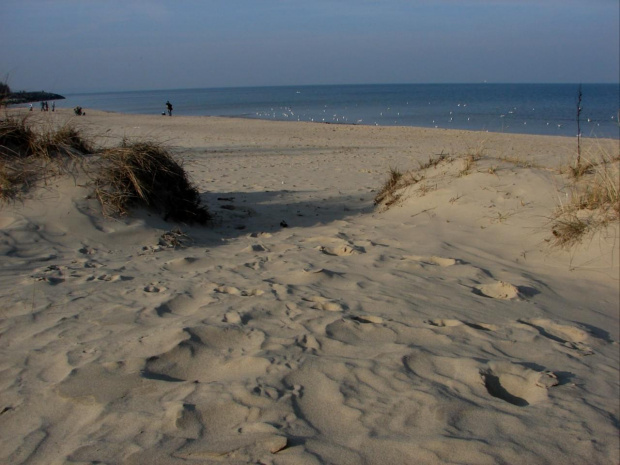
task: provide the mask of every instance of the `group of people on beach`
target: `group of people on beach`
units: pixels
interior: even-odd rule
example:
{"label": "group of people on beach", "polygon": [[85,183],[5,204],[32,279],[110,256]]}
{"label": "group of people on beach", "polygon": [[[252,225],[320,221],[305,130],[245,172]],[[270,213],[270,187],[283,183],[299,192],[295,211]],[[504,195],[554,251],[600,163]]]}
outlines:
{"label": "group of people on beach", "polygon": [[[40,111],[49,111],[49,105],[47,101],[41,101],[40,104]],[[50,111],[54,112],[55,110],[55,102],[52,102],[51,108],[52,110]],[[29,109],[29,111],[33,111],[33,106],[34,105],[30,104]]]}

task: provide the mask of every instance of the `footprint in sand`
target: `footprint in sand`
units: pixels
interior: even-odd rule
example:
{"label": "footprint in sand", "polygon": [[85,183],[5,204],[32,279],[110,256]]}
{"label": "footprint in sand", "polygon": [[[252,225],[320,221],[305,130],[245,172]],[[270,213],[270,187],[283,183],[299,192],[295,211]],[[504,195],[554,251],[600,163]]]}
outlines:
{"label": "footprint in sand", "polygon": [[451,319],[435,319],[431,320],[428,320],[424,322],[427,324],[437,327],[454,327],[463,325],[463,322],[459,320]]}
{"label": "footprint in sand", "polygon": [[487,368],[480,370],[480,375],[483,383],[488,393],[493,397],[498,398],[516,406],[523,407],[539,403],[547,399],[547,389],[558,384],[557,376],[550,372],[538,372],[522,366],[508,362],[490,362]]}
{"label": "footprint in sand", "polygon": [[206,258],[202,258],[198,257],[189,256],[186,257],[175,259],[168,262],[164,264],[164,269],[172,271],[184,272],[189,271],[196,271],[206,269],[213,264],[212,262]]}
{"label": "footprint in sand", "polygon": [[581,329],[571,326],[559,324],[547,319],[521,319],[517,322],[530,326],[538,331],[540,335],[559,343],[571,349],[578,350],[584,355],[591,355],[595,353],[586,343],[590,337],[587,332]]}
{"label": "footprint in sand", "polygon": [[325,254],[329,255],[338,256],[347,256],[356,254],[365,253],[363,248],[352,245],[342,244],[344,245],[332,246],[320,246],[318,249]]}
{"label": "footprint in sand", "polygon": [[167,433],[175,437],[181,437],[189,439],[196,439],[200,437],[203,429],[203,423],[200,413],[194,404],[184,403],[174,403],[168,407],[165,415],[168,417],[170,426]]}
{"label": "footprint in sand", "polygon": [[[53,286],[63,283],[67,277],[67,271],[71,271],[67,267],[55,265],[49,265],[49,266],[35,270],[35,272],[29,276],[37,281],[44,281]],[[28,283],[30,281],[25,279],[24,283]],[[69,277],[77,277],[72,275]]]}
{"label": "footprint in sand", "polygon": [[91,364],[78,368],[73,369],[69,375],[58,385],[58,392],[62,397],[86,404],[106,404],[125,397],[133,389],[143,385],[145,380],[141,378],[132,366],[128,366],[123,362],[114,362],[116,363]]}
{"label": "footprint in sand", "polygon": [[293,285],[298,285],[302,284],[305,285],[323,282],[345,280],[344,273],[338,272],[323,268],[314,268],[313,265],[299,270],[290,272],[285,275],[278,277],[278,280],[283,283]]}
{"label": "footprint in sand", "polygon": [[88,255],[93,255],[97,253],[97,249],[93,248],[90,248],[85,246],[81,248],[77,251],[81,254]]}
{"label": "footprint in sand", "polygon": [[226,294],[242,296],[261,296],[265,292],[259,289],[241,290],[233,286],[226,286],[222,285],[215,288],[215,292]]}
{"label": "footprint in sand", "polygon": [[320,350],[321,345],[318,341],[312,334],[306,334],[296,339],[296,343],[305,350],[311,351],[315,351]]}
{"label": "footprint in sand", "polygon": [[360,315],[347,318],[342,318],[327,325],[325,329],[326,335],[333,339],[350,344],[369,343],[371,344],[395,342],[398,338],[398,333],[387,325],[382,323],[385,321],[380,317],[372,315]]}
{"label": "footprint in sand", "polygon": [[429,256],[431,257],[425,256],[411,255],[409,256],[404,256],[403,259],[417,261],[426,264],[436,265],[442,267],[447,267],[455,265],[460,262],[456,259],[450,258],[446,258],[435,256]]}
{"label": "footprint in sand", "polygon": [[219,327],[211,326],[200,326],[183,329],[188,337],[172,349],[158,356],[152,357],[147,360],[143,369],[143,377],[168,381],[191,380],[206,383],[213,381],[224,382],[228,381],[254,378],[264,375],[272,363],[264,357],[255,356],[260,350],[266,336],[262,331],[234,326]]}
{"label": "footprint in sand", "polygon": [[424,385],[433,392],[437,390],[436,386],[447,386],[460,392],[465,393],[469,391],[473,391],[475,386],[479,383],[479,364],[475,360],[468,358],[436,355],[424,349],[419,348],[402,358],[405,369],[413,375],[411,376],[412,381],[420,385]]}
{"label": "footprint in sand", "polygon": [[426,320],[425,323],[436,327],[451,327],[464,326],[483,331],[497,331],[497,326],[491,324],[483,323],[474,323],[453,319],[433,319],[431,320]]}
{"label": "footprint in sand", "polygon": [[327,311],[334,312],[340,312],[345,309],[343,305],[334,301],[325,298],[320,296],[314,296],[312,297],[302,299],[312,303],[311,308]]}
{"label": "footprint in sand", "polygon": [[199,287],[183,294],[178,294],[169,300],[164,302],[154,309],[159,318],[171,315],[178,315],[185,316],[194,314],[203,308],[216,301],[206,289]]}
{"label": "footprint in sand", "polygon": [[[211,438],[207,441],[189,441],[180,449],[174,453],[174,456],[186,460],[195,461],[197,460],[201,462],[206,460],[219,462],[229,456],[243,459],[243,463],[265,463],[262,458],[257,461],[249,459],[252,457],[259,457],[263,456],[267,459],[274,454],[287,447],[288,441],[286,437],[277,433],[276,427],[270,427],[274,432],[270,434],[264,433],[260,434],[244,434],[240,431],[236,435],[217,438]],[[236,464],[242,462],[235,460]]]}
{"label": "footprint in sand", "polygon": [[269,252],[270,250],[268,247],[262,244],[254,244],[242,249],[242,252],[258,253],[259,252]]}
{"label": "footprint in sand", "polygon": [[373,315],[360,315],[358,316],[352,316],[351,319],[355,321],[357,321],[361,323],[374,324],[382,324],[384,320],[381,317]]}
{"label": "footprint in sand", "polygon": [[503,281],[495,281],[497,282],[477,286],[473,288],[474,293],[487,297],[504,300],[511,300],[519,297],[519,292],[518,288],[511,284]]}
{"label": "footprint in sand", "polygon": [[103,266],[102,264],[97,261],[93,260],[88,260],[83,263],[83,267],[86,268],[99,268]]}
{"label": "footprint in sand", "polygon": [[438,390],[434,385],[444,386],[457,393],[459,398],[467,397],[467,393],[478,398],[486,398],[484,392],[480,387],[481,383],[484,387],[487,394],[516,406],[524,407],[542,402],[548,399],[547,389],[559,384],[555,373],[535,371],[524,366],[507,362],[490,362],[485,366],[481,368],[478,361],[470,358],[441,356],[419,349],[402,359],[406,369],[416,376],[411,379],[420,385],[420,390],[425,385],[434,392]]}
{"label": "footprint in sand", "polygon": [[272,236],[272,234],[271,233],[263,232],[255,232],[250,234],[249,233],[248,237],[253,238],[271,238]]}
{"label": "footprint in sand", "polygon": [[149,284],[143,288],[144,292],[151,293],[158,293],[165,292],[167,288],[159,284]]}
{"label": "footprint in sand", "polygon": [[134,278],[130,276],[121,275],[117,274],[103,274],[98,276],[93,275],[86,278],[86,281],[95,281],[95,280],[107,282],[126,281],[133,280]]}
{"label": "footprint in sand", "polygon": [[[164,426],[165,434],[175,438],[191,439],[188,441],[177,442],[177,449],[172,452],[173,456],[186,461],[202,463],[206,461],[210,463],[214,460],[218,463],[234,456],[234,463],[267,463],[259,457],[269,457],[286,447],[288,442],[286,437],[282,436],[277,427],[267,423],[252,420],[253,410],[247,406],[243,405],[229,394],[219,392],[212,400],[193,403],[187,402],[167,402],[165,414],[166,422]],[[138,452],[128,463],[133,464],[156,463],[159,457]]]}

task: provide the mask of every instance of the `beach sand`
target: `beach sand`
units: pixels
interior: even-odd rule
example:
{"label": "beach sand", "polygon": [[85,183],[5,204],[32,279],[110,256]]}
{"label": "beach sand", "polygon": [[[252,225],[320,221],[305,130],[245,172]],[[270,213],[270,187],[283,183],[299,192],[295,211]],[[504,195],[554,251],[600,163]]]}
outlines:
{"label": "beach sand", "polygon": [[[575,158],[576,139],[413,128],[354,126],[198,117],[125,115],[87,110],[87,116],[75,118],[66,110],[43,116],[53,126],[71,120],[102,145],[114,145],[124,138],[162,141],[178,154],[216,220],[211,227],[175,225],[143,210],[126,219],[104,219],[81,178],[52,178],[17,202],[0,207],[0,463],[13,464],[382,464],[617,464],[619,460],[619,281],[617,224],[568,250],[551,247],[550,215],[566,194],[558,168]],[[392,169],[408,171],[441,154],[484,154],[486,158],[465,171],[461,160],[426,170],[424,180],[407,189],[389,209],[374,206],[373,199]],[[584,152],[603,149],[618,154],[618,141],[583,139]],[[183,246],[169,247],[161,235],[170,232]]]}

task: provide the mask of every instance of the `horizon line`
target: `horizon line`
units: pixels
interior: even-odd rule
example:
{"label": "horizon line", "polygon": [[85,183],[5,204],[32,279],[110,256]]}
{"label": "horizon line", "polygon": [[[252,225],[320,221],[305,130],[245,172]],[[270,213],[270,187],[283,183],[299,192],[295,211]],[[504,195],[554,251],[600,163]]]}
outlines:
{"label": "horizon line", "polygon": [[[616,85],[620,86],[620,81],[616,82],[608,82],[604,81],[600,82],[500,82],[479,81],[475,82],[450,82],[396,83],[363,83],[319,84],[297,84],[249,85],[227,86],[189,87],[156,88],[146,89],[108,89],[104,90],[58,91],[69,95],[118,93],[143,92],[178,91],[205,90],[236,89],[269,88],[324,87],[387,86],[412,86],[445,85],[577,85]],[[21,90],[12,92],[23,92]],[[27,90],[24,92],[33,92]]]}

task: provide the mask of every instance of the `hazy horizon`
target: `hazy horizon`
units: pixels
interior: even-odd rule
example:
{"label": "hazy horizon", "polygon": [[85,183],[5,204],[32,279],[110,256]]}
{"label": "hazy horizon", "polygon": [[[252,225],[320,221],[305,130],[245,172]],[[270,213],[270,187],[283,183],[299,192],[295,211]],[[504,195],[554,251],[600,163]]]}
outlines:
{"label": "hazy horizon", "polygon": [[5,0],[0,25],[0,77],[15,90],[43,90],[60,93],[311,85],[402,84],[609,83],[620,82],[620,6],[617,0],[463,0],[315,0],[311,3],[289,0],[250,1],[192,0],[172,4],[159,0],[140,0],[96,2],[73,0]]}
{"label": "hazy horizon", "polygon": [[[559,83],[543,82],[523,82],[519,83],[503,82],[449,82],[435,83],[431,82],[411,83],[357,83],[351,84],[347,83],[335,84],[296,84],[274,85],[223,86],[209,87],[169,88],[135,89],[129,89],[76,91],[63,91],[68,95],[92,94],[117,93],[175,91],[179,91],[231,89],[283,87],[300,88],[304,87],[339,86],[399,86],[418,85],[422,86],[459,85],[533,85],[560,85],[573,86],[577,89],[579,85],[620,85],[620,82],[563,82]],[[39,89],[44,91],[60,93],[53,90]],[[39,91],[36,89],[24,89],[26,91]],[[11,89],[14,91],[21,91],[22,89]]]}

